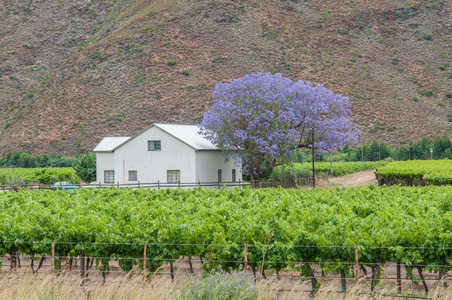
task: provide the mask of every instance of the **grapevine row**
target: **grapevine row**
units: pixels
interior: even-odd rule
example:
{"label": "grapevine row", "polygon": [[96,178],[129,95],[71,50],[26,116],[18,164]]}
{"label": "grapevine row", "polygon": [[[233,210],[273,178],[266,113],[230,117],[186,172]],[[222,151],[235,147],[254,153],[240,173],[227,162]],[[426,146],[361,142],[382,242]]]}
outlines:
{"label": "grapevine row", "polygon": [[[188,257],[209,258],[212,268],[217,260],[225,267],[239,268],[243,259],[244,243],[248,244],[248,260],[251,267],[280,270],[287,267],[295,268],[295,262],[331,262],[322,266],[325,270],[351,275],[353,271],[348,262],[354,262],[354,245],[359,246],[359,262],[372,268],[379,262],[395,262],[410,266],[428,266],[428,271],[439,271],[440,266],[452,266],[452,186],[406,187],[393,186],[326,190],[243,189],[227,190],[194,189],[190,190],[125,190],[113,189],[99,190],[85,189],[76,191],[0,193],[0,255],[19,253],[36,257],[50,253],[51,242],[56,242],[56,255],[102,257],[101,263],[105,267],[110,259],[143,257],[143,243],[147,243],[147,268],[152,271],[164,264],[179,259],[181,255]],[[137,260],[119,259],[119,264],[126,272],[135,266],[142,267]],[[306,264],[301,267],[302,274],[309,277],[310,265]]]}

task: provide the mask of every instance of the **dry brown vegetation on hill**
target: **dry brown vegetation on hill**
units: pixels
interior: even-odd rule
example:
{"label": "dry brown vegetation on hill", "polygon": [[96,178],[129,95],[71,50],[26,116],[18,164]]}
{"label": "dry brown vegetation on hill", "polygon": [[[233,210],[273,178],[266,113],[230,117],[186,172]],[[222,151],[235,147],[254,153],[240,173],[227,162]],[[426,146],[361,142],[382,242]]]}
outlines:
{"label": "dry brown vegetation on hill", "polygon": [[336,92],[350,97],[355,119],[362,132],[363,141],[379,140],[395,144],[430,136],[450,134],[452,127],[447,115],[452,113],[452,72],[451,64],[452,52],[451,2],[443,0],[389,1],[347,0],[251,0],[127,0],[100,1],[92,0],[5,0],[0,3],[0,150],[29,149],[36,153],[45,152],[72,154],[93,148],[103,136],[132,135],[152,122],[197,123],[212,104],[211,94],[216,83],[256,72],[278,72],[294,80],[307,80],[322,84]]}

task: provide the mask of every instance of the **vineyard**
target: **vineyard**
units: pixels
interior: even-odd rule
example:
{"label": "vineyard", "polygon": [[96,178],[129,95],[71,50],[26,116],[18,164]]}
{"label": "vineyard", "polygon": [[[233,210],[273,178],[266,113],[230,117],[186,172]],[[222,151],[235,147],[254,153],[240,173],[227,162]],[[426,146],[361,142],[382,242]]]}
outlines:
{"label": "vineyard", "polygon": [[[71,167],[54,167],[56,168],[51,167],[47,168],[14,168],[14,176],[13,174],[13,168],[0,168],[0,185],[19,184],[24,182],[28,184],[34,181],[39,181],[40,183],[47,184],[58,181],[71,181],[74,183],[80,183],[80,178],[76,175],[75,170]],[[13,178],[14,177],[14,182],[12,182]]]}
{"label": "vineyard", "polygon": [[5,193],[0,194],[0,241],[0,255],[21,253],[37,260],[52,252],[52,241],[56,245],[53,250],[57,256],[82,256],[99,258],[97,266],[101,269],[114,259],[124,271],[142,267],[139,260],[127,258],[143,258],[143,246],[146,242],[146,269],[152,273],[165,263],[173,263],[182,256],[208,260],[204,268],[218,267],[239,269],[244,263],[244,245],[248,244],[247,257],[249,266],[254,269],[279,271],[288,269],[301,271],[302,276],[314,280],[311,267],[319,264],[325,273],[339,273],[345,277],[352,277],[355,271],[350,263],[355,261],[355,251],[359,250],[359,264],[377,270],[386,262],[394,262],[405,265],[407,277],[417,281],[412,270],[417,269],[422,279],[422,271],[438,272],[441,278],[452,266],[452,186],[431,186],[422,188],[393,186],[377,188],[324,189],[306,190],[262,189],[208,190],[204,189],[182,190],[126,190],[114,189],[94,190],[86,189],[74,191]]}
{"label": "vineyard", "polygon": [[428,184],[433,185],[448,185],[452,184],[452,160],[437,160],[431,161],[413,160],[411,161],[395,161],[381,168],[379,168],[376,174],[380,181],[380,185],[385,184],[389,185],[394,184],[402,182],[401,181],[407,185],[424,185]]}
{"label": "vineyard", "polygon": [[[374,169],[387,165],[388,161],[378,161],[376,162],[333,162],[333,170],[334,176],[341,176],[362,171]],[[294,163],[292,167],[288,166],[283,167],[281,166],[276,167],[272,173],[271,172],[270,178],[275,179],[279,178],[283,174],[288,174],[292,172],[296,177],[303,177],[312,175],[312,163]],[[331,167],[330,162],[316,162],[315,164],[316,174],[326,174],[331,175]]]}

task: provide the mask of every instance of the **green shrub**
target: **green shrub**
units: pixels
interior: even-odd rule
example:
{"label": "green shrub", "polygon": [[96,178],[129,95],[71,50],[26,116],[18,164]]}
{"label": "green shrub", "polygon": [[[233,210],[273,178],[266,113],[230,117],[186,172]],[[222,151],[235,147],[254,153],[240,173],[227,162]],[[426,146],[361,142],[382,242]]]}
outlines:
{"label": "green shrub", "polygon": [[190,74],[191,73],[187,70],[182,70],[181,73],[186,76],[189,76]]}
{"label": "green shrub", "polygon": [[176,61],[172,60],[167,62],[167,66],[175,66],[176,65]]}
{"label": "green shrub", "polygon": [[452,79],[452,72],[447,72],[445,73],[444,73],[440,76],[447,78]]}
{"label": "green shrub", "polygon": [[411,100],[415,102],[418,102],[419,100],[419,98],[415,97],[414,96]]}
{"label": "green shrub", "polygon": [[451,97],[452,99],[452,93],[447,93],[446,95],[445,93],[445,97],[450,99]]}
{"label": "green shrub", "polygon": [[174,291],[172,294],[174,299],[183,300],[188,299],[192,300],[211,299],[222,299],[239,300],[237,299],[252,300],[258,298],[258,291],[254,283],[254,279],[252,275],[243,273],[233,272],[232,273],[224,272],[220,266],[218,271],[212,269],[213,273],[202,278],[192,276],[188,276],[182,286],[179,292]]}
{"label": "green shrub", "polygon": [[412,10],[409,8],[405,9],[403,9],[403,10],[399,12],[395,12],[394,15],[398,18],[406,19],[410,17],[412,13]]}
{"label": "green shrub", "polygon": [[439,101],[438,106],[443,107],[446,105],[442,102],[440,102]]}
{"label": "green shrub", "polygon": [[349,60],[352,62],[356,62],[356,59],[353,58]]}
{"label": "green shrub", "polygon": [[430,41],[434,38],[429,34],[423,34],[423,39],[429,41]]}
{"label": "green shrub", "polygon": [[340,30],[340,34],[342,35],[346,35],[348,32],[348,30],[344,28]]}
{"label": "green shrub", "polygon": [[448,66],[449,68],[449,63],[445,63],[437,68],[439,68],[439,69],[444,71],[444,69],[445,71]]}
{"label": "green shrub", "polygon": [[433,96],[433,92],[432,91],[422,90],[417,90],[418,93],[423,96],[427,96],[428,97]]}
{"label": "green shrub", "polygon": [[390,62],[394,65],[398,65],[400,60],[397,58],[392,58],[392,62]]}

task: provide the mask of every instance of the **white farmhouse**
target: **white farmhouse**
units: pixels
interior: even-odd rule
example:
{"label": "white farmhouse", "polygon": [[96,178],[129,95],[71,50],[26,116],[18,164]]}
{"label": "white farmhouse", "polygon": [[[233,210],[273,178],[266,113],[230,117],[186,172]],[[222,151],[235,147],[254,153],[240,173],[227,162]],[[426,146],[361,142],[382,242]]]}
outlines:
{"label": "white farmhouse", "polygon": [[241,166],[236,166],[232,159],[226,162],[220,150],[214,145],[198,134],[199,128],[194,125],[183,125],[153,124],[132,137],[105,137],[94,150],[97,157],[97,181],[101,183],[110,184],[167,183],[229,182],[239,182],[241,178]]}

